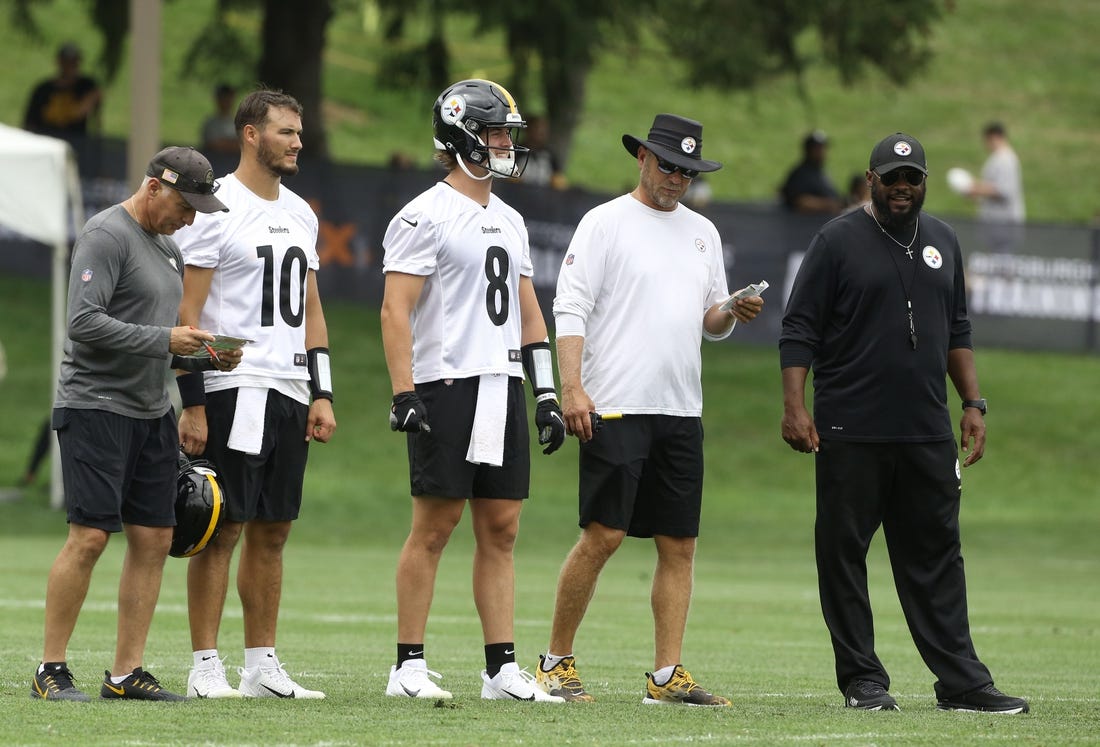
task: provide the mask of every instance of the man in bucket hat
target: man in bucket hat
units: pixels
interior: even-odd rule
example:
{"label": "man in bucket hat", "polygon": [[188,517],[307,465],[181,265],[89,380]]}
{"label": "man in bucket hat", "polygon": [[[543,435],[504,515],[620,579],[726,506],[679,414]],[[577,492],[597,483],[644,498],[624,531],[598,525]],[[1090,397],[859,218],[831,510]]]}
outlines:
{"label": "man in bucket hat", "polygon": [[542,658],[535,678],[546,691],[572,701],[592,701],[576,672],[573,642],[603,567],[627,536],[653,538],[658,555],[651,596],[655,627],[654,672],[647,674],[643,703],[729,706],[731,701],[699,687],[681,664],[681,648],[691,596],[694,552],[699,529],[703,468],[702,456],[700,336],[717,341],[729,336],[737,320],[750,322],[763,306],[759,297],[736,301],[728,312],[719,308],[729,295],[720,237],[712,222],[679,203],[695,176],[722,168],[720,163],[702,158],[702,125],[673,114],[658,114],[646,140],[624,134],[622,143],[635,159],[641,176],[635,190],[591,210],[580,222],[561,266],[554,305],[563,409],[567,429],[580,440],[580,539],[567,557],[559,578],[549,650]]}

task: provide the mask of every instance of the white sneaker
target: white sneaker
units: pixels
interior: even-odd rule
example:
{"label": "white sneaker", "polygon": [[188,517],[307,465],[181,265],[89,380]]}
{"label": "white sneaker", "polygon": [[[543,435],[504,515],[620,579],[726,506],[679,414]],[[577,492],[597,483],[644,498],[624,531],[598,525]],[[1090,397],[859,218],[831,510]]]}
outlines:
{"label": "white sneaker", "polygon": [[244,697],[270,697],[304,699],[325,699],[325,694],[320,691],[306,689],[294,682],[286,672],[277,657],[272,657],[274,666],[262,666],[251,669],[237,668],[242,680],[238,689]]}
{"label": "white sneaker", "polygon": [[487,699],[513,700],[556,703],[565,703],[562,697],[550,695],[535,685],[535,677],[525,670],[521,670],[515,662],[504,664],[496,677],[490,678],[483,669],[482,673],[483,685],[481,697]]}
{"label": "white sneaker", "polygon": [[411,659],[405,661],[401,667],[392,666],[386,691],[387,696],[450,700],[453,693],[440,688],[430,678],[441,679],[441,674],[428,670],[424,659]]}
{"label": "white sneaker", "polygon": [[201,666],[192,668],[189,674],[186,695],[192,698],[240,698],[243,694],[228,683],[224,666],[224,660],[214,657]]}

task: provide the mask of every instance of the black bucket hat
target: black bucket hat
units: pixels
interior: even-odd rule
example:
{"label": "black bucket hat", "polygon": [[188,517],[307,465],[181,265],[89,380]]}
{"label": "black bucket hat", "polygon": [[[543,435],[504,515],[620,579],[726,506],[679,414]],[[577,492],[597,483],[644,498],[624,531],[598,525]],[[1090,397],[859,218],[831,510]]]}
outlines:
{"label": "black bucket hat", "polygon": [[628,134],[622,135],[622,141],[628,152],[636,157],[639,146],[644,146],[665,161],[686,169],[702,172],[713,172],[723,167],[721,163],[702,158],[702,126],[699,122],[672,114],[658,114],[655,118],[647,139],[643,140]]}

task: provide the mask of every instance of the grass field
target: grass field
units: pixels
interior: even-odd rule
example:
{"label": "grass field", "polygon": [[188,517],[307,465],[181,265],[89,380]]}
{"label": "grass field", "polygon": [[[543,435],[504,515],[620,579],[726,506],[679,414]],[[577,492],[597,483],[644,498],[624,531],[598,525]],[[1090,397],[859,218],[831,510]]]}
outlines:
{"label": "grass field", "polygon": [[[905,89],[874,71],[851,89],[840,87],[836,75],[811,62],[805,78],[812,105],[800,103],[791,79],[769,81],[751,94],[693,89],[678,58],[656,43],[646,22],[639,37],[604,44],[587,85],[587,98],[567,173],[572,184],[603,191],[619,191],[626,171],[608,166],[627,158],[618,139],[622,132],[643,135],[657,111],[675,111],[700,120],[706,127],[706,155],[727,164],[709,180],[718,200],[772,201],[786,171],[798,160],[800,139],[813,127],[825,128],[832,140],[827,171],[842,188],[852,173],[864,171],[871,146],[886,134],[900,129],[919,137],[927,149],[932,176],[926,207],[933,213],[973,215],[973,205],[948,191],[942,176],[951,165],[979,169],[984,157],[978,130],[990,119],[1004,120],[1022,161],[1029,220],[1089,222],[1100,208],[1100,191],[1094,178],[1066,178],[1067,171],[1088,176],[1100,172],[1100,100],[1095,94],[1095,72],[1100,66],[1100,49],[1089,29],[1100,28],[1100,4],[1092,0],[970,0],[956,2],[933,31],[931,66]],[[382,165],[395,150],[407,153],[425,168],[431,163],[428,111],[436,93],[386,83],[379,74],[384,48],[378,28],[364,21],[372,2],[341,2],[328,30],[324,72],[325,113],[332,156],[339,161]],[[32,4],[44,37],[35,40],[15,32],[7,22],[0,29],[0,65],[11,72],[0,83],[0,122],[19,125],[31,85],[53,70],[53,56],[60,41],[75,38],[85,47],[86,67],[94,73],[101,41],[91,33],[86,0],[55,0]],[[214,0],[164,3],[162,131],[166,143],[194,143],[204,117],[211,111],[214,80],[183,77],[185,50],[207,22]],[[489,77],[506,82],[510,73],[499,35],[461,18],[447,20],[452,78]],[[130,128],[130,61],[125,60],[118,78],[106,89],[102,127],[106,134],[124,137]],[[256,14],[237,8],[227,22],[252,39],[259,34]],[[422,42],[429,32],[427,19],[409,23],[409,44]],[[533,94],[520,102],[523,113],[539,112],[545,105]],[[252,77],[231,69],[217,73],[246,82]],[[814,56],[814,39],[801,39],[801,48]]]}
{"label": "grass field", "polygon": [[[538,744],[931,745],[1100,745],[1100,516],[1095,463],[1100,359],[979,350],[978,362],[990,406],[988,456],[964,474],[963,530],[975,643],[1003,690],[1031,699],[1031,715],[1005,718],[936,712],[931,679],[907,635],[880,542],[872,548],[871,584],[881,656],[889,668],[902,713],[872,714],[846,711],[834,686],[830,645],[818,609],[812,547],[812,461],[787,449],[777,434],[781,403],[775,350],[726,344],[704,347],[708,471],[704,515],[684,663],[706,687],[733,697],[735,706],[721,711],[642,707],[643,673],[652,666],[652,626],[648,602],[653,550],[645,541],[628,542],[607,568],[574,652],[596,704],[534,707],[480,700],[481,641],[469,588],[471,545],[468,527],[461,525],[443,561],[428,636],[429,662],[456,696],[448,707],[383,697],[394,641],[393,569],[409,516],[403,442],[384,425],[388,396],[375,310],[335,304],[326,309],[334,353],[339,428],[334,443],[312,449],[305,510],[290,543],[279,640],[289,672],[329,694],[322,702],[190,702],[176,707],[125,703],[57,704],[30,701],[29,677],[40,656],[45,578],[65,531],[63,516],[47,508],[47,488],[41,481],[16,502],[0,503],[0,744],[185,745]],[[517,640],[521,663],[533,667],[547,640],[556,572],[575,535],[575,444],[550,457],[534,454],[533,497],[525,509],[517,556]],[[16,480],[53,391],[47,364],[48,290],[40,281],[0,277],[0,338],[8,351],[9,376],[0,386],[0,485]],[[114,650],[114,601],[123,543],[116,538],[100,562],[68,656],[81,684],[94,689]],[[183,690],[190,661],[183,561],[169,560],[145,663],[168,688]],[[220,644],[231,670],[242,663],[240,604],[231,594]]]}

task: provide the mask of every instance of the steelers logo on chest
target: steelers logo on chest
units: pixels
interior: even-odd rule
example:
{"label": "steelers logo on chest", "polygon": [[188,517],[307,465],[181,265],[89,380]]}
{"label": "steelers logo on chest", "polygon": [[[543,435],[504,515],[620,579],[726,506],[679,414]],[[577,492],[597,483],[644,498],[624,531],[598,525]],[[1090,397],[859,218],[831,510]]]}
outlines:
{"label": "steelers logo on chest", "polygon": [[940,269],[943,264],[943,258],[939,250],[930,245],[923,248],[922,253],[922,258],[926,265],[933,269]]}

